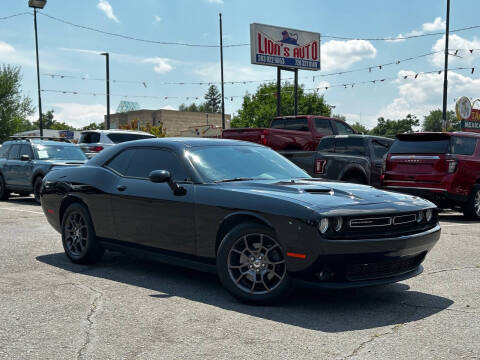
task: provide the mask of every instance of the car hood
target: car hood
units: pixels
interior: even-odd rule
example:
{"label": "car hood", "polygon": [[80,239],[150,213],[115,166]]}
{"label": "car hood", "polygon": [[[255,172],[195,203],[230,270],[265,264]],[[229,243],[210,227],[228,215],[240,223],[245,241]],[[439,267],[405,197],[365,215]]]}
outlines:
{"label": "car hood", "polygon": [[[377,189],[373,187],[364,185],[331,181],[319,181],[311,180],[277,181],[247,181],[223,183],[222,186],[228,188],[229,190],[274,197],[292,201],[303,205],[320,212],[324,212],[330,210],[353,207],[362,208],[370,211],[374,208],[380,211],[413,211],[421,208],[436,207],[431,203],[418,197]],[[367,205],[377,205],[372,207]]]}

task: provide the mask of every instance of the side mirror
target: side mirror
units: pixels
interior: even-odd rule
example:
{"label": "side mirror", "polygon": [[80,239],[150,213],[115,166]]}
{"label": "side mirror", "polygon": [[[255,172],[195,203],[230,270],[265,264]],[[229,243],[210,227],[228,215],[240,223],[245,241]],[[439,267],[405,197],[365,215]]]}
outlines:
{"label": "side mirror", "polygon": [[29,155],[21,155],[20,160],[23,161],[29,161],[31,160]]}
{"label": "side mirror", "polygon": [[151,182],[157,183],[161,183],[170,181],[171,179],[171,175],[169,171],[163,170],[154,170],[149,174],[149,178]]}

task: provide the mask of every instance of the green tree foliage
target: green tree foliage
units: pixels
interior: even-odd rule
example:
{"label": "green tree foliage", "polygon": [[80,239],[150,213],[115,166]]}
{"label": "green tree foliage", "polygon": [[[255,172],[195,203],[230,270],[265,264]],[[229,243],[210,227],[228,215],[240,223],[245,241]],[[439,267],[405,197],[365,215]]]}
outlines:
{"label": "green tree foliage", "polygon": [[104,128],[104,124],[102,123],[95,123],[93,122],[81,128],[80,130],[84,131],[87,130],[103,130]]}
{"label": "green tree foliage", "polygon": [[29,130],[31,129],[31,124],[27,119],[27,117],[33,114],[34,110],[31,99],[21,94],[21,79],[20,68],[8,65],[0,67],[0,143],[8,139],[8,137],[18,132]]}
{"label": "green tree foliage", "polygon": [[[44,113],[42,118],[43,124],[43,129],[60,130],[75,130],[75,128],[63,122],[56,121],[54,118],[54,110],[49,110],[45,115]],[[33,121],[33,128],[37,129],[41,128],[40,127],[39,121],[35,121],[34,123]]]}
{"label": "green tree foliage", "polygon": [[349,125],[356,131],[361,134],[369,134],[369,131],[364,125],[360,124],[358,121]]}
{"label": "green tree foliage", "polygon": [[[276,83],[264,83],[259,86],[255,94],[252,95],[248,93],[244,96],[242,106],[237,115],[231,122],[231,127],[268,127],[273,118],[276,116],[276,105],[277,101],[276,92]],[[330,116],[331,110],[325,102],[323,96],[320,96],[316,93],[312,93],[306,94],[302,86],[298,87],[298,113],[301,114]],[[294,109],[293,84],[287,82],[282,85],[281,101],[281,111],[282,115],[293,115]]]}
{"label": "green tree foliage", "polygon": [[405,119],[397,120],[384,119],[383,117],[378,118],[378,122],[376,126],[369,132],[372,135],[383,136],[392,138],[396,135],[402,133],[408,132],[412,132],[415,130],[412,128],[420,126],[419,119],[414,115],[408,114]]}
{"label": "green tree foliage", "polygon": [[[443,112],[439,109],[430,111],[429,115],[425,116],[422,126],[422,129],[425,131],[442,132],[442,118]],[[447,131],[461,131],[461,121],[457,119],[454,111],[447,111]]]}
{"label": "green tree foliage", "polygon": [[221,101],[222,97],[216,85],[212,85],[208,88],[207,92],[204,97],[206,101],[205,102],[206,112],[213,113],[217,113],[221,112]]}
{"label": "green tree foliage", "polygon": [[207,112],[205,103],[200,103],[202,104],[197,105],[194,103],[193,103],[189,105],[181,104],[179,107],[179,111],[194,112]]}

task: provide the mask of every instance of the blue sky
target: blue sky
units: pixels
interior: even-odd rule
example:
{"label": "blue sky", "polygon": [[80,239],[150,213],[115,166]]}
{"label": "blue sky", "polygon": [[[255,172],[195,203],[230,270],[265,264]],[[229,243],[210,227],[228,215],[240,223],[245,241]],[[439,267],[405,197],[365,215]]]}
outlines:
{"label": "blue sky", "polygon": [[[145,39],[217,45],[219,40],[218,12],[223,12],[224,45],[249,43],[249,24],[255,22],[307,30],[327,35],[366,38],[441,32],[444,28],[446,0],[367,0],[363,1],[347,0],[259,1],[241,0],[135,0],[48,0],[43,13],[78,24]],[[113,113],[120,100],[138,101],[142,109],[177,108],[182,103],[201,102],[209,83],[219,81],[219,48],[200,48],[142,43],[108,36],[73,27],[39,14],[38,18],[41,74],[69,75],[86,80],[41,76],[42,89],[59,90],[101,94],[105,92],[105,82],[88,79],[105,78],[105,59],[97,53],[111,52],[111,78],[112,108]],[[441,108],[442,98],[443,74],[421,74],[416,78],[403,76],[443,69],[443,36],[437,35],[402,41],[345,41],[322,38],[321,58],[322,71],[299,71],[299,78],[307,89],[319,89],[328,103],[336,107],[334,112],[344,115],[351,121],[359,121],[369,127],[375,126],[377,116],[400,118],[411,112],[421,118],[432,109]],[[25,15],[0,21],[0,63],[20,65],[24,76],[23,89],[36,102],[36,75],[32,16]],[[460,50],[457,54],[462,58],[450,56],[450,68],[478,67],[473,75],[469,70],[451,71],[448,106],[453,109],[455,99],[461,96],[480,97],[480,28],[456,33],[450,37],[450,49],[479,49],[474,51]],[[226,112],[237,113],[245,92],[254,92],[258,84],[227,84],[231,81],[276,79],[276,68],[250,64],[250,50],[248,46],[224,48]],[[68,94],[44,92],[42,98],[44,110],[55,109],[57,119],[77,126],[102,121],[105,110],[105,97],[101,95]],[[451,30],[479,24],[480,2],[476,0],[452,0]],[[398,64],[336,76],[320,76],[333,72],[369,67],[427,53],[441,51],[434,55]],[[1,17],[29,10],[26,0],[2,0]],[[382,79],[397,78],[372,84],[338,87],[332,85]],[[203,82],[203,85],[164,85],[165,82]],[[118,95],[149,96],[153,98],[126,98]],[[284,71],[283,76],[292,76]]]}

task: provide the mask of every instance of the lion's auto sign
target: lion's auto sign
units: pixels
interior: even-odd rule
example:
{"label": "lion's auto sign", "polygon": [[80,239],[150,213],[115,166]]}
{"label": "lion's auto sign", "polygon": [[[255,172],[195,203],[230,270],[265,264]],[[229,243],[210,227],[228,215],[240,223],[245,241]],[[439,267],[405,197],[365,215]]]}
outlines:
{"label": "lion's auto sign", "polygon": [[310,70],[320,70],[320,34],[311,32],[261,24],[254,23],[250,25],[251,49],[251,63],[254,64]]}
{"label": "lion's auto sign", "polygon": [[461,126],[463,131],[480,132],[480,109],[476,109],[472,108],[472,105],[468,97],[461,97],[456,104],[456,114],[458,119],[461,120]]}

